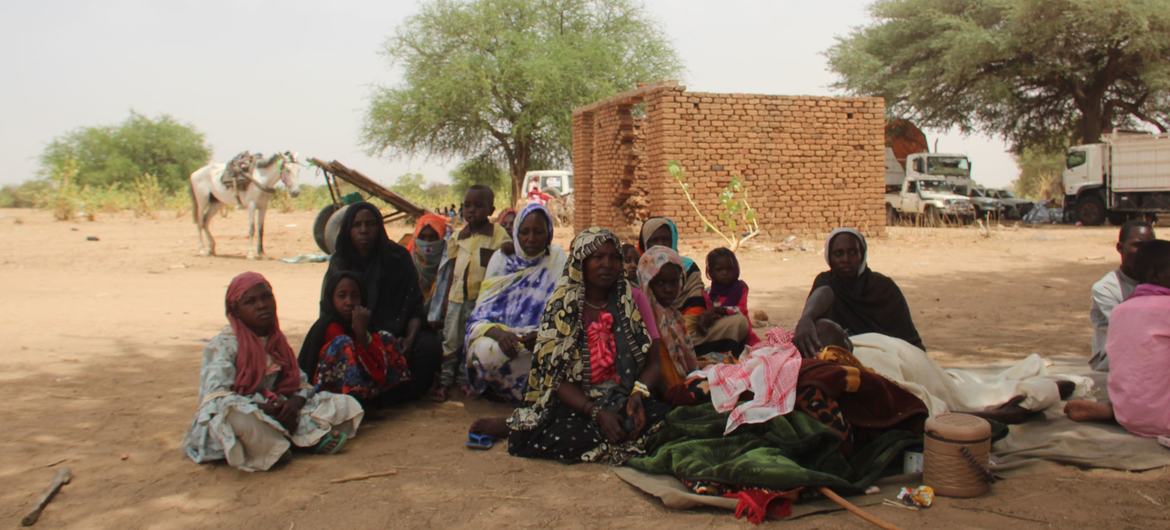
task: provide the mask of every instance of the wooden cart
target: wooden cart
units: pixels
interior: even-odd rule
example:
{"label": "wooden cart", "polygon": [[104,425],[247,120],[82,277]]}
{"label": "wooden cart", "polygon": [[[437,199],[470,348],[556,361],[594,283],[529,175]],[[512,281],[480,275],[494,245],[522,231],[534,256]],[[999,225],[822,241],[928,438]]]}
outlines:
{"label": "wooden cart", "polygon": [[310,162],[322,172],[331,196],[332,204],[325,206],[319,213],[314,223],[313,235],[321,251],[330,252],[326,244],[326,229],[330,219],[336,211],[344,206],[339,180],[347,183],[370,196],[380,199],[391,207],[393,211],[383,216],[383,223],[406,219],[415,219],[426,213],[425,209],[416,205],[405,198],[384,187],[363,174],[336,161],[326,162],[316,158],[310,158]]}

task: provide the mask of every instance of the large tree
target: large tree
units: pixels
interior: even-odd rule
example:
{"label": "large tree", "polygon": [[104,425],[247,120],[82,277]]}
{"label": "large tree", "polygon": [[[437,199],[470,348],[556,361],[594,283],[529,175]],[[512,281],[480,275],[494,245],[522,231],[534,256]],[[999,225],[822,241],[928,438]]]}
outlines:
{"label": "large tree", "polygon": [[79,128],[56,138],[47,145],[40,157],[42,177],[48,177],[58,173],[67,164],[76,164],[77,172],[74,182],[80,185],[103,186],[129,182],[145,173],[153,174],[168,191],[180,189],[188,180],[190,174],[208,161],[211,152],[202,134],[192,126],[182,123],[167,115],[151,118],[132,112],[130,116],[120,124]]}
{"label": "large tree", "polygon": [[385,54],[402,69],[402,86],[376,89],[370,102],[362,136],[372,154],[416,154],[495,160],[511,174],[513,201],[518,194],[526,170],[566,163],[570,156],[572,109],[635,86],[639,82],[648,82],[676,76],[680,71],[680,61],[662,33],[640,5],[631,0],[434,0],[423,5],[420,13],[408,19],[386,43]]}
{"label": "large tree", "polygon": [[1097,143],[1102,133],[1114,127],[1151,126],[1164,132],[1170,124],[1170,0],[878,0],[870,9],[875,22],[843,36],[827,53],[831,68],[841,76],[836,86],[853,94],[885,96],[891,114],[909,118],[921,126],[986,132],[1002,136],[1020,150],[1030,145],[1056,149],[1069,142]]}

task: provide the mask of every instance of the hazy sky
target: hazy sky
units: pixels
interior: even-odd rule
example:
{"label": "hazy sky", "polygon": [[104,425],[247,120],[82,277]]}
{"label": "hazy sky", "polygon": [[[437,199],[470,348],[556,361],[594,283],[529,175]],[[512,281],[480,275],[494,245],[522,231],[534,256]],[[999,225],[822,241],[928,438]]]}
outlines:
{"label": "hazy sky", "polygon": [[[386,183],[409,171],[422,172],[429,181],[444,181],[457,161],[421,158],[392,160],[368,157],[359,142],[359,132],[369,93],[375,85],[393,85],[400,79],[380,51],[387,36],[419,7],[417,2],[392,0],[379,2],[286,0],[278,1],[243,0],[81,1],[43,0],[35,2],[0,2],[0,151],[0,184],[16,183],[36,176],[38,154],[53,137],[78,127],[119,123],[133,110],[153,117],[164,112],[203,131],[218,161],[244,149],[269,153],[290,148],[304,155],[338,160]],[[658,0],[646,4],[680,54],[686,70],[682,80],[689,90],[797,95],[835,95],[830,86],[834,79],[822,54],[838,36],[868,21],[867,2],[778,0],[740,1]],[[940,151],[965,152],[971,157],[977,182],[1000,187],[1014,179],[1018,170],[999,139],[926,131],[933,148],[936,139]],[[320,185],[318,177],[305,171],[300,181]]]}

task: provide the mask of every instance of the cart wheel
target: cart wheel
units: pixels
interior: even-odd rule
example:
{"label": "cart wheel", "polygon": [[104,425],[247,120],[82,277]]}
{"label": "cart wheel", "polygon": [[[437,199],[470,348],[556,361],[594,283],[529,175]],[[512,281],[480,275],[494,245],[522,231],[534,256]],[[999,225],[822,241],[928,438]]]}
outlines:
{"label": "cart wheel", "polygon": [[331,253],[326,241],[326,227],[329,220],[332,216],[339,208],[337,205],[330,204],[323,208],[316,217],[313,226],[313,235],[316,243],[321,250],[327,254]]}

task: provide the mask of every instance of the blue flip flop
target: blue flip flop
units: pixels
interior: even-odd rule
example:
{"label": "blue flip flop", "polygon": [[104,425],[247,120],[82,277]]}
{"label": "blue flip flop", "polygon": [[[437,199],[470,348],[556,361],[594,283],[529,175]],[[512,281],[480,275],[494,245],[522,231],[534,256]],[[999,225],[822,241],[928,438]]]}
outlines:
{"label": "blue flip flop", "polygon": [[467,442],[465,442],[465,446],[470,449],[481,450],[487,450],[492,448],[496,440],[494,436],[469,432]]}

